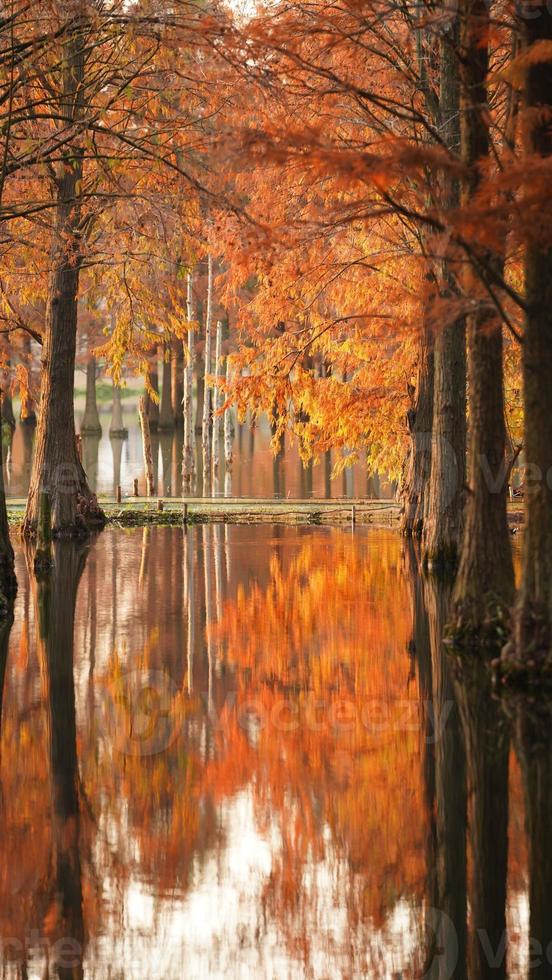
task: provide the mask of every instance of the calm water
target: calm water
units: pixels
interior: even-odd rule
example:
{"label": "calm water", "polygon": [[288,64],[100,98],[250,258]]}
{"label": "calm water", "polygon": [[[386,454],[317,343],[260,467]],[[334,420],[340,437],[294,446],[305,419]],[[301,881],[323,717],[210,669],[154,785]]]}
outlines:
{"label": "calm water", "polygon": [[[466,897],[488,929],[491,951],[499,945],[506,881],[509,977],[526,976],[529,896],[522,779],[503,724],[496,724],[497,704],[478,677],[452,682],[439,638],[444,599],[416,576],[415,557],[392,531],[208,526],[189,529],[107,530],[84,551],[69,543],[57,545],[57,565],[48,583],[29,577],[25,552],[17,553],[19,587],[11,636],[0,636],[0,677],[3,681],[0,753],[0,931],[6,976],[118,978],[337,978],[466,976]],[[466,832],[463,743],[457,697],[469,721],[470,827]],[[446,924],[434,942],[435,909]],[[492,829],[483,840],[472,829],[479,825]],[[507,862],[501,827],[509,833]],[[465,841],[471,874],[465,875]]]}
{"label": "calm water", "polygon": [[[315,465],[303,466],[295,444],[287,443],[281,453],[275,458],[270,447],[271,433],[265,419],[252,429],[247,426],[237,426],[233,446],[233,466],[230,478],[222,476],[215,494],[229,496],[265,498],[353,497],[388,498],[393,497],[394,489],[388,481],[375,474],[368,475],[364,461],[353,465],[331,478],[336,456],[329,453]],[[132,492],[134,478],[138,479],[141,494],[146,494],[141,435],[135,412],[125,406],[125,424],[128,428],[128,438],[109,438],[109,414],[102,414],[103,437],[83,437],[83,463],[92,489],[99,494],[114,495],[119,484],[127,495]],[[181,471],[182,451],[182,433],[152,435],[152,444],[157,492],[165,496],[180,496],[182,491]],[[12,439],[9,453],[5,443],[4,456],[7,460],[6,486],[9,497],[26,497],[30,476],[34,430],[18,425]],[[196,448],[196,464],[199,470],[196,494],[203,495],[201,472],[201,444],[198,436]]]}

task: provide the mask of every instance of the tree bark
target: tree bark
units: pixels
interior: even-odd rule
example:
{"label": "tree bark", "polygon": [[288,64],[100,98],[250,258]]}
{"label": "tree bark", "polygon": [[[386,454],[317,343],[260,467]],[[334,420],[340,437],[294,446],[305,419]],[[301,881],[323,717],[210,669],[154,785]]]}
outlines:
{"label": "tree bark", "polygon": [[[150,430],[153,433],[157,432],[159,425],[159,419],[160,415],[159,406],[159,401],[154,399],[148,391],[146,394],[146,401],[147,413]],[[158,374],[157,363],[148,371],[148,379],[150,387],[156,395],[158,400],[159,394],[159,378]]]}
{"label": "tree bark", "polygon": [[402,502],[401,531],[408,536],[421,536],[423,528],[425,508],[431,470],[431,451],[433,416],[434,358],[433,335],[425,324],[420,337],[415,405],[408,415],[408,425],[411,442],[407,464],[407,469],[402,494]]}
{"label": "tree bark", "polygon": [[173,338],[171,357],[171,382],[172,402],[174,414],[174,422],[176,428],[182,428],[183,424],[183,402],[184,392],[183,388],[184,366],[184,361],[183,346],[180,340]]}
{"label": "tree bark", "polygon": [[183,488],[187,493],[192,489],[195,479],[194,443],[195,439],[193,401],[194,353],[195,336],[194,329],[195,314],[193,296],[193,275],[190,271],[187,278],[187,314],[188,318],[187,355],[187,360],[184,377],[184,437],[182,467]]}
{"label": "tree bark", "polygon": [[146,480],[146,494],[148,497],[153,495],[155,490],[154,477],[154,472],[151,437],[145,396],[141,396],[139,403],[139,415],[142,437],[143,455]]}
{"label": "tree bark", "polygon": [[[233,430],[231,408],[227,405],[224,415],[224,448],[225,468],[227,472],[231,471],[233,463]],[[229,386],[231,382],[231,363],[228,354],[226,360],[226,385]]]}
{"label": "tree bark", "polygon": [[87,362],[86,371],[86,396],[85,409],[81,426],[81,434],[86,435],[97,435],[101,436],[102,430],[97,404],[96,389],[96,361],[95,357],[89,357]]}
{"label": "tree bark", "polygon": [[123,410],[122,406],[121,391],[117,385],[113,383],[112,417],[109,432],[111,438],[123,439],[128,437],[128,430],[124,424]]}
{"label": "tree bark", "polygon": [[[213,420],[212,443],[212,458],[213,480],[216,480],[219,474],[220,456],[220,445],[222,433],[222,417],[219,413],[221,406],[220,390],[216,382],[213,391]],[[218,320],[216,327],[216,342],[214,372],[217,380],[221,374],[222,366],[222,321]]]}
{"label": "tree bark", "polygon": [[[71,535],[104,525],[105,517],[89,487],[77,452],[74,413],[74,381],[77,326],[77,300],[81,262],[80,233],[80,196],[83,171],[82,150],[69,145],[55,181],[56,195],[55,223],[51,252],[42,364],[39,417],[36,438],[34,460],[23,530],[26,535],[36,532],[40,492],[44,489],[51,495],[53,533]],[[76,125],[83,112],[84,60],[84,35],[81,18],[76,18],[74,31],[68,33],[64,55],[63,90],[59,99],[65,127],[71,119]]]}
{"label": "tree bark", "polygon": [[[434,398],[430,480],[427,512],[423,536],[423,561],[426,568],[439,573],[456,565],[462,532],[466,455],[466,399],[465,326],[462,318],[441,326],[436,332],[434,352]],[[460,146],[459,113],[458,25],[454,23],[441,41],[440,61],[441,65],[440,90],[441,131],[445,143],[451,154],[457,154]],[[459,205],[459,186],[456,176],[444,175],[442,196],[444,210],[453,210]],[[449,259],[445,258],[442,269],[441,289],[444,296],[451,295],[456,290]]]}
{"label": "tree bark", "polygon": [[212,300],[213,278],[212,258],[209,254],[208,262],[207,300],[205,322],[204,381],[202,430],[203,478],[204,495],[209,488],[211,473],[211,426],[212,422],[211,409],[211,387],[208,379],[211,374],[212,319]]}
{"label": "tree bark", "polygon": [[[471,648],[484,642],[502,645],[502,620],[514,597],[514,576],[507,516],[507,475],[503,377],[503,343],[501,322],[495,317],[481,312],[469,316],[467,355],[469,400],[468,437],[469,480],[460,563],[454,595],[457,638],[467,639]],[[486,84],[489,69],[488,36],[490,17],[485,0],[464,0],[461,41],[462,85],[462,151],[468,174],[464,188],[464,203],[468,205],[479,185],[481,164],[488,159],[490,144],[488,125],[489,115]],[[478,283],[473,268],[467,267],[465,279],[466,293],[476,296]],[[488,255],[487,259],[502,267],[501,257]]]}
{"label": "tree bark", "polygon": [[17,582],[14,567],[14,554],[10,539],[4,480],[3,453],[3,444],[0,436],[0,618],[8,616],[12,599],[17,589]]}
{"label": "tree bark", "polygon": [[170,342],[166,342],[163,346],[162,375],[162,382],[161,401],[159,419],[159,430],[165,432],[171,432],[174,428],[174,416],[172,403],[171,376]]}

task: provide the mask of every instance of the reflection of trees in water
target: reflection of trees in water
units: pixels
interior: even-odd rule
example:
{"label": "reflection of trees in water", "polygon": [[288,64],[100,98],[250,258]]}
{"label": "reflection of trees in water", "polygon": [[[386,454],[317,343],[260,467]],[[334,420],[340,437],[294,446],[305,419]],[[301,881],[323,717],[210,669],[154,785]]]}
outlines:
{"label": "reflection of trees in water", "polygon": [[[401,568],[401,542],[393,533],[351,535],[327,529],[206,527],[181,530],[157,528],[121,534],[109,529],[93,543],[79,591],[75,633],[75,696],[69,626],[60,616],[44,633],[40,648],[45,701],[34,713],[5,702],[7,738],[2,740],[4,798],[12,813],[4,825],[15,866],[35,869],[46,885],[24,878],[17,898],[23,925],[53,921],[54,935],[71,907],[77,909],[69,929],[77,936],[86,923],[92,940],[105,929],[116,939],[129,886],[136,884],[159,905],[149,941],[158,942],[165,897],[171,905],[194,895],[204,867],[217,868],[224,883],[227,849],[237,845],[241,828],[228,817],[238,799],[248,798],[260,837],[270,845],[270,871],[253,870],[262,880],[243,935],[253,949],[275,935],[288,961],[311,965],[324,950],[329,968],[366,975],[392,962],[397,971],[409,967],[397,950],[410,942],[425,908],[445,909],[455,924],[458,955],[455,977],[466,976],[466,888],[473,921],[488,930],[488,948],[496,949],[504,910],[505,742],[485,680],[472,669],[451,679],[440,641],[447,597],[417,575],[415,554],[406,575]],[[177,734],[165,750],[150,756],[121,752],[121,727],[112,731],[103,706],[127,670],[154,676],[165,670],[172,680],[170,718]],[[34,652],[22,653],[24,635],[18,625],[7,682],[12,690],[37,690]],[[57,607],[71,618],[73,559],[40,597],[41,625]],[[539,792],[550,760],[529,759],[534,827],[544,825],[550,800]],[[421,965],[431,977],[444,976],[448,960],[427,931]],[[465,782],[462,773],[463,727],[466,732],[468,784],[472,787],[467,842],[476,870],[466,884]],[[413,916],[400,939],[391,930],[393,915]],[[532,862],[546,862],[549,852],[545,828]],[[330,945],[324,927],[326,914],[338,924]],[[470,959],[470,977],[483,975],[484,960]],[[41,864],[41,853],[57,855],[51,867]],[[21,615],[28,591],[21,575]],[[241,711],[248,700],[255,706],[250,718]],[[77,745],[84,795],[77,780]],[[239,963],[240,947],[227,937]],[[462,710],[448,709],[456,698]]]}

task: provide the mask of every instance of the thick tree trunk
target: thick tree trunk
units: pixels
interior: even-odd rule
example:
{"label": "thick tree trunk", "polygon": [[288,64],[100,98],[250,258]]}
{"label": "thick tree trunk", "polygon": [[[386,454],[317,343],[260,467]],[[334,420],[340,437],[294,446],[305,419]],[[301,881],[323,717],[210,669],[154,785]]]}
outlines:
{"label": "thick tree trunk", "polygon": [[184,437],[182,467],[183,490],[189,493],[193,486],[195,479],[195,471],[194,444],[195,443],[193,393],[194,361],[194,349],[195,341],[194,326],[195,316],[193,296],[193,275],[190,271],[187,278],[187,314],[188,318],[187,357],[184,379]]}
{"label": "thick tree trunk", "polygon": [[86,394],[85,409],[81,426],[81,435],[94,435],[101,436],[102,430],[97,404],[96,389],[96,381],[97,367],[95,357],[89,357],[87,362],[86,371]]}
{"label": "thick tree trunk", "polygon": [[[497,645],[503,636],[502,621],[514,598],[514,577],[506,508],[507,492],[506,437],[504,410],[502,331],[500,321],[485,314],[473,314],[468,321],[468,345],[467,349],[469,408],[468,456],[469,460],[469,481],[460,564],[454,595],[457,638],[467,640],[469,644],[487,642]],[[465,203],[469,203],[479,184],[479,167],[489,156],[488,110],[486,84],[489,67],[488,44],[489,13],[485,0],[464,0],[461,41],[462,61],[462,142],[463,158],[468,170],[464,191]],[[469,267],[466,274],[466,293],[477,293],[477,276]],[[498,255],[494,262],[502,264]]]}
{"label": "thick tree trunk", "polygon": [[159,419],[159,430],[165,432],[171,432],[174,428],[174,416],[172,403],[171,376],[170,343],[166,342],[163,347],[162,374],[162,382],[161,401]]}
{"label": "thick tree trunk", "polygon": [[124,424],[123,409],[120,389],[117,385],[113,384],[112,417],[109,432],[110,438],[124,439],[128,437],[128,430]]}
{"label": "thick tree trunk", "polygon": [[[525,529],[523,545],[523,569],[521,586],[516,610],[513,642],[506,651],[510,658],[537,666],[552,666],[552,314],[552,247],[548,242],[530,241],[526,247],[525,277],[527,314],[522,351],[523,358],[525,485]],[[552,129],[550,122],[552,107],[552,61],[539,58],[527,64],[526,104],[532,110],[529,152],[545,158],[552,156]],[[532,45],[552,42],[552,11],[542,2],[524,22],[530,57]]]}
{"label": "thick tree trunk", "polygon": [[[51,253],[42,362],[39,418],[36,437],[34,461],[23,529],[26,535],[34,533],[37,525],[40,492],[45,489],[50,495],[54,533],[70,535],[85,531],[91,526],[103,526],[106,519],[89,487],[77,452],[74,413],[74,382],[77,324],[77,301],[81,260],[80,243],[80,190],[83,171],[81,150],[69,147],[56,180],[56,210]],[[84,78],[84,36],[81,23],[77,21],[74,33],[69,36],[64,55],[63,93],[60,98],[62,113],[67,119],[78,120],[82,113],[82,97]]]}
{"label": "thick tree trunk", "polygon": [[0,437],[0,618],[8,616],[12,598],[16,591],[17,585],[14,568],[14,554],[10,539],[4,482],[3,453],[2,439]]}
{"label": "thick tree trunk", "polygon": [[[434,359],[434,398],[430,480],[427,511],[423,534],[423,558],[425,567],[434,571],[441,572],[456,565],[462,532],[465,476],[466,430],[465,322],[461,319],[438,328],[435,336]],[[441,67],[440,110],[442,119],[441,130],[444,141],[451,153],[457,154],[460,147],[459,108],[458,27],[455,23],[442,39],[440,55]],[[446,210],[456,208],[459,202],[459,186],[455,176],[444,176],[443,205]],[[445,258],[442,273],[442,295],[451,294],[455,287],[449,263]]]}
{"label": "thick tree trunk", "polygon": [[405,535],[420,536],[423,530],[424,514],[431,470],[431,445],[432,439],[434,364],[433,339],[431,331],[424,327],[420,338],[415,405],[408,414],[408,425],[411,442],[407,463],[406,475],[402,491],[402,504],[401,529]]}

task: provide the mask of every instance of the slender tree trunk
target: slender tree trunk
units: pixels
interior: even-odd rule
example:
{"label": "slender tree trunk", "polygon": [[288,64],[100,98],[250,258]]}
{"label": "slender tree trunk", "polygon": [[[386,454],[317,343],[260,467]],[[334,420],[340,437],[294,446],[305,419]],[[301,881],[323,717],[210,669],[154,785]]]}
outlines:
{"label": "slender tree trunk", "polygon": [[159,407],[159,377],[156,361],[154,365],[148,372],[148,380],[151,388],[157,397],[157,401],[147,391],[146,400],[147,413],[150,430],[153,434],[158,431],[160,414]]}
{"label": "slender tree trunk", "polygon": [[183,384],[184,372],[184,358],[183,345],[180,340],[174,338],[172,343],[171,360],[171,388],[175,427],[180,430],[183,425],[183,408],[184,388]]}
{"label": "slender tree trunk", "polygon": [[[467,354],[469,397],[469,423],[468,438],[469,478],[460,564],[454,594],[456,626],[458,638],[469,639],[470,646],[484,641],[502,645],[502,618],[514,599],[514,576],[507,516],[507,478],[503,375],[503,343],[501,323],[497,318],[484,313],[476,313],[468,318],[468,339]],[[465,203],[469,203],[478,187],[480,177],[479,168],[488,158],[490,144],[488,126],[489,114],[486,85],[489,68],[488,37],[490,19],[486,0],[464,0],[461,41],[462,83],[462,145],[464,161],[468,169],[464,190]],[[476,294],[478,283],[474,271],[468,267],[465,278],[466,293]],[[489,261],[502,264],[499,256],[488,256]]]}
{"label": "slender tree trunk", "polygon": [[[104,526],[105,517],[89,487],[77,451],[74,412],[74,383],[77,325],[77,302],[81,259],[80,236],[80,191],[83,173],[82,150],[69,145],[55,181],[56,201],[55,222],[51,252],[42,363],[39,418],[36,437],[34,461],[23,529],[28,536],[36,531],[40,491],[45,489],[50,493],[54,533],[70,535],[87,530],[91,526]],[[66,126],[69,120],[77,122],[83,111],[84,61],[84,36],[82,20],[78,17],[65,45],[63,80],[60,109]]]}
{"label": "slender tree trunk", "polygon": [[[213,479],[216,480],[219,474],[220,452],[220,447],[222,432],[222,417],[219,413],[221,406],[221,401],[220,390],[217,383],[213,390],[213,420],[212,443],[212,457]],[[218,379],[222,371],[222,321],[218,320],[216,327],[215,374]]]}
{"label": "slender tree trunk", "polygon": [[33,395],[34,387],[34,381],[33,360],[30,335],[25,335],[22,343],[24,358],[24,363],[26,367],[28,380],[28,389],[26,393],[26,397],[22,398],[20,416],[20,422],[25,425],[34,426],[36,423],[36,416],[34,399]]}
{"label": "slender tree trunk", "polygon": [[182,467],[183,488],[185,492],[189,492],[195,481],[195,471],[194,446],[195,441],[193,401],[194,353],[195,336],[194,331],[195,314],[193,296],[193,273],[189,272],[187,279],[187,306],[188,326],[187,349],[187,361],[184,378],[184,437]]}
{"label": "slender tree trunk", "polygon": [[174,429],[174,416],[172,402],[171,377],[170,342],[166,342],[163,346],[162,375],[162,383],[161,400],[159,420],[159,431],[169,432]]}
{"label": "slender tree trunk", "polygon": [[[552,246],[531,240],[526,246],[525,272],[527,313],[522,352],[523,357],[525,484],[525,528],[523,546],[523,573],[515,617],[515,634],[507,654],[515,659],[539,666],[552,665],[552,313]],[[544,158],[552,156],[552,128],[550,124],[552,105],[552,61],[539,58],[527,64],[526,101],[531,114],[530,152]],[[534,44],[552,42],[552,12],[545,3],[539,3],[524,22],[529,53]]]}
{"label": "slender tree trunk", "polygon": [[406,476],[402,494],[403,498],[403,510],[401,520],[401,529],[405,535],[420,536],[422,532],[426,505],[425,500],[428,489],[431,470],[431,453],[433,410],[433,391],[434,369],[433,336],[430,330],[424,325],[420,339],[415,408],[408,413],[408,424],[411,442],[407,464]]}
{"label": "slender tree trunk", "polygon": [[[423,559],[425,567],[438,573],[456,565],[462,532],[465,476],[466,430],[465,322],[461,319],[444,325],[436,330],[434,352],[434,398],[430,480],[426,517],[423,534]],[[444,140],[451,153],[458,153],[460,147],[459,108],[458,27],[455,23],[441,40],[440,110],[442,119],[441,130]],[[457,177],[444,176],[443,203],[445,209],[455,209],[459,202],[459,190]],[[443,261],[442,290],[444,295],[451,294],[455,287],[448,260]]]}
{"label": "slender tree trunk", "polygon": [[[227,472],[231,471],[233,463],[233,443],[232,420],[231,409],[229,405],[225,408],[224,419],[224,448],[225,468]],[[226,363],[226,384],[228,389],[231,382],[231,363],[230,358],[227,354]]]}
{"label": "slender tree trunk", "polygon": [[151,436],[147,411],[146,398],[142,396],[139,403],[139,416],[142,435],[142,440],[144,464],[146,479],[146,492],[147,496],[153,496],[155,487],[154,482],[154,471],[152,449]]}
{"label": "slender tree trunk", "polygon": [[86,397],[84,414],[81,426],[81,435],[97,435],[101,436],[102,430],[97,404],[96,389],[96,384],[97,366],[95,357],[89,357],[87,362],[86,371]]}
{"label": "slender tree trunk", "polygon": [[128,437],[128,430],[124,424],[123,409],[122,405],[121,392],[120,388],[115,383],[113,385],[112,417],[109,432],[111,438],[118,438],[122,439]]}
{"label": "slender tree trunk", "polygon": [[208,272],[207,297],[205,323],[204,382],[202,432],[203,478],[204,495],[206,495],[210,484],[211,470],[211,389],[209,378],[211,374],[212,317],[213,279],[212,256],[208,255]]}

